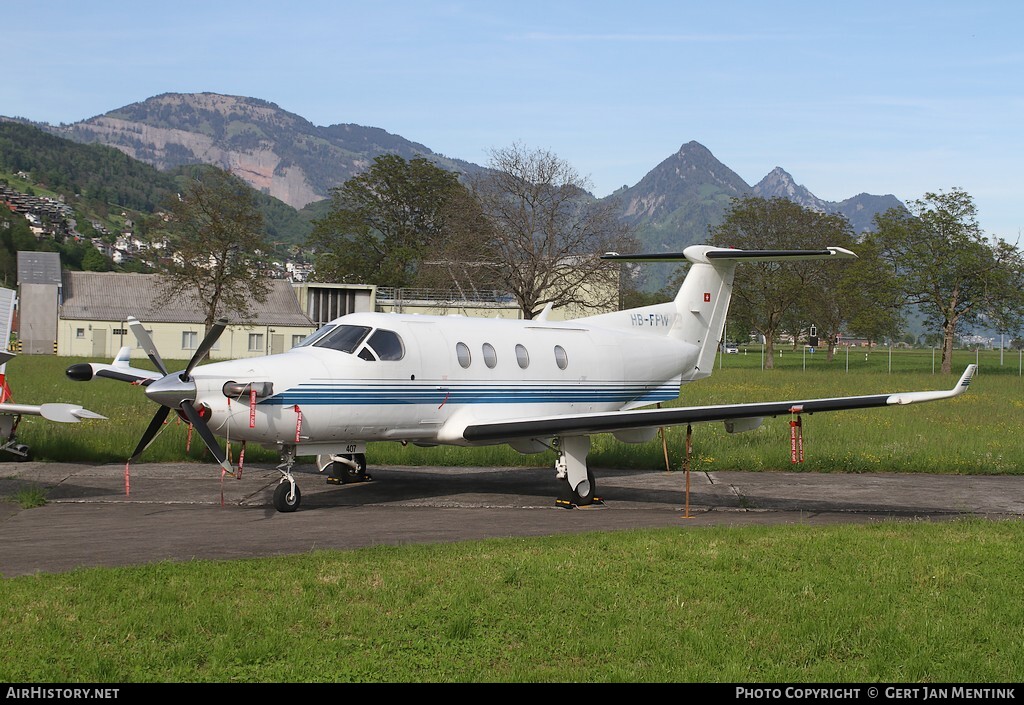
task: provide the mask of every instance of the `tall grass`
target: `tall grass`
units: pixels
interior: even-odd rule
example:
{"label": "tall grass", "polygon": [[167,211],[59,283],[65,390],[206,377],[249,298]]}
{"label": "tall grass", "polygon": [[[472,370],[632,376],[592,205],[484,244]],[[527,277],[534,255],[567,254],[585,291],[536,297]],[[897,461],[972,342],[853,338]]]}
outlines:
{"label": "tall grass", "polygon": [[[769,419],[756,431],[730,436],[719,423],[694,425],[692,467],[701,470],[781,470],[861,472],[879,471],[994,474],[1024,474],[1024,378],[995,351],[958,351],[953,360],[958,372],[977,359],[982,368],[967,393],[955,399],[911,406],[806,415],[802,420],[806,462],[791,464],[789,417]],[[762,370],[758,348],[720,357],[712,377],[683,387],[682,397],[668,406],[791,400],[953,387],[957,377],[930,373],[931,351],[892,351],[881,351],[857,352],[859,368],[840,354],[829,364],[819,352],[813,364],[805,364],[803,353],[784,352],[776,370]],[[35,459],[102,463],[123,462],[133,450],[156,409],[139,387],[102,379],[86,383],[71,382],[63,374],[67,366],[79,360],[46,356],[21,356],[8,363],[8,374],[18,402],[68,401],[109,416],[109,420],[62,425],[27,416],[19,429],[19,438],[30,445]],[[396,443],[372,443],[367,452],[371,465],[544,466],[554,463],[552,453],[522,455],[503,445],[481,448],[402,446]],[[666,428],[664,446],[660,437],[645,444],[623,444],[608,435],[594,436],[590,462],[595,467],[664,468],[666,447],[672,470],[682,466],[686,428]],[[195,435],[187,452],[187,427],[173,416],[160,436],[142,457],[142,461],[205,461],[209,456]],[[250,446],[246,451],[247,462],[275,462],[275,451]]]}

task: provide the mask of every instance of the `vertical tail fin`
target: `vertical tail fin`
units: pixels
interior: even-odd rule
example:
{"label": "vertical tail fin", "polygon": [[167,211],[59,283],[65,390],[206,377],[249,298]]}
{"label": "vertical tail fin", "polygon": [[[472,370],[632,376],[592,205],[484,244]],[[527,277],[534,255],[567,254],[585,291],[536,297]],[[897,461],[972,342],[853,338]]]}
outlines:
{"label": "vertical tail fin", "polygon": [[691,266],[674,300],[676,319],[667,335],[698,346],[699,352],[695,369],[688,375],[684,374],[684,379],[698,379],[710,375],[713,369],[716,350],[724,331],[726,317],[731,299],[733,281],[736,265],[741,262],[807,260],[837,258],[855,258],[855,254],[843,248],[829,247],[819,250],[740,250],[707,246],[690,246],[680,254],[628,255],[608,254],[604,258],[628,261],[689,261]]}

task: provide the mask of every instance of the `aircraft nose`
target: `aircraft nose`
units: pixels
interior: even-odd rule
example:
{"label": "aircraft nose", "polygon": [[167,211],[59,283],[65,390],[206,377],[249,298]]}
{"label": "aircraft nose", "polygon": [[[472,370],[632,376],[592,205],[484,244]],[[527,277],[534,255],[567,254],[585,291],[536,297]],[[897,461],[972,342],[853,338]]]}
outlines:
{"label": "aircraft nose", "polygon": [[196,396],[196,386],[194,380],[182,381],[178,373],[173,373],[153,382],[145,388],[145,394],[152,400],[166,407],[174,409],[180,408],[183,401],[195,402]]}

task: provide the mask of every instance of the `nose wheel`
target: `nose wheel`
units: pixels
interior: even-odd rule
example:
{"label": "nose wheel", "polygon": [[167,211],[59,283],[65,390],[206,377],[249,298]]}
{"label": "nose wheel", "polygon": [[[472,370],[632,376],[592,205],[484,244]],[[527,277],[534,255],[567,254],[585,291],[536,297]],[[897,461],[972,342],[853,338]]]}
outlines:
{"label": "nose wheel", "polygon": [[301,503],[301,494],[298,486],[291,471],[295,461],[294,446],[287,446],[282,449],[282,462],[276,467],[283,476],[273,494],[273,505],[277,511],[286,513],[296,511]]}
{"label": "nose wheel", "polygon": [[276,510],[280,512],[293,512],[297,510],[301,502],[301,494],[298,485],[288,478],[282,478],[273,495],[273,503]]}

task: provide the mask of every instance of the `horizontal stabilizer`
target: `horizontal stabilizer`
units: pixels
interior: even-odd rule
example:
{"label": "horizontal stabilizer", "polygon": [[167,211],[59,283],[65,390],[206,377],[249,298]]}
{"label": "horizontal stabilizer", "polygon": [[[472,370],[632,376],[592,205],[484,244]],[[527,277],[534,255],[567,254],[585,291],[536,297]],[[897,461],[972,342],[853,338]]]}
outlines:
{"label": "horizontal stabilizer", "polygon": [[819,250],[745,250],[699,246],[691,246],[681,253],[630,254],[606,253],[600,259],[634,262],[659,262],[688,261],[693,262],[715,260],[746,261],[785,261],[827,259],[835,257],[843,259],[856,258],[856,254],[844,248],[830,246]]}

